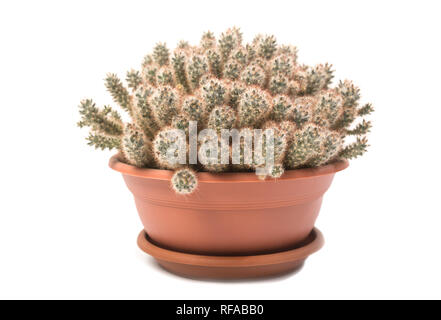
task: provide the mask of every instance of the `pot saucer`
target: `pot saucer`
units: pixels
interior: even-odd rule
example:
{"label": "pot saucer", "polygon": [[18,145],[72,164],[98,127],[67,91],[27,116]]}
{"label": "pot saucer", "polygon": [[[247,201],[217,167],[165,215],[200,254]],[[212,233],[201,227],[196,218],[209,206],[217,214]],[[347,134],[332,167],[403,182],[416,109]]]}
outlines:
{"label": "pot saucer", "polygon": [[244,256],[214,256],[191,254],[175,251],[163,248],[154,243],[145,232],[143,229],[138,237],[138,246],[146,253],[154,257],[163,268],[178,275],[186,277],[204,279],[238,279],[268,277],[284,274],[300,268],[308,256],[317,251],[324,245],[324,239],[322,233],[315,227],[308,237],[300,244],[293,249],[269,254],[265,254]]}

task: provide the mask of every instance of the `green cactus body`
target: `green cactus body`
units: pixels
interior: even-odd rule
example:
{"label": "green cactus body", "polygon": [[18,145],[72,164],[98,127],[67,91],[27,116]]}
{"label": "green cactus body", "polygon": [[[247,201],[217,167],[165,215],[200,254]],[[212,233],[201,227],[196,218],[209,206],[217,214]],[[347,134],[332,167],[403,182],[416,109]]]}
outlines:
{"label": "green cactus body", "polygon": [[153,56],[150,54],[149,54],[145,56],[142,62],[141,66],[142,68],[146,68],[148,66],[153,64],[154,60],[153,61]]}
{"label": "green cactus body", "polygon": [[256,85],[262,87],[264,86],[266,80],[266,76],[265,71],[261,67],[256,64],[251,64],[243,70],[240,76],[241,81],[245,83],[247,85]]}
{"label": "green cactus body", "polygon": [[257,51],[258,56],[259,56],[267,60],[271,59],[276,51],[277,49],[277,42],[274,36],[270,35],[271,36],[265,36],[257,37],[255,40]]}
{"label": "green cactus body", "polygon": [[295,123],[298,128],[302,128],[304,124],[310,120],[313,111],[317,102],[316,98],[310,97],[298,97],[293,102],[293,107],[289,118]]}
{"label": "green cactus body", "polygon": [[192,55],[190,59],[189,58],[188,69],[188,75],[190,84],[192,89],[194,90],[198,88],[200,84],[200,81],[203,76],[208,73],[209,70],[208,61],[206,57],[199,55]]}
{"label": "green cactus body", "polygon": [[293,77],[292,79],[296,82],[295,86],[297,91],[297,95],[301,96],[307,94],[308,84],[308,67],[304,65],[296,65],[293,70]]}
{"label": "green cactus body", "polygon": [[230,57],[231,52],[240,46],[242,42],[242,35],[239,29],[235,28],[230,28],[232,29],[228,29],[225,33],[222,33],[220,37],[218,47],[219,45],[219,50],[221,54],[222,60],[225,61]]}
{"label": "green cactus body", "polygon": [[157,71],[156,81],[159,86],[174,86],[174,75],[173,70],[169,67],[162,67]]}
{"label": "green cactus body", "polygon": [[142,84],[142,77],[139,71],[135,70],[130,70],[132,71],[127,72],[126,81],[128,85],[128,87],[134,91]]}
{"label": "green cactus body", "polygon": [[169,58],[170,54],[168,49],[165,43],[159,43],[154,47],[153,51],[153,55],[152,55],[155,62],[160,66],[164,66],[169,64]]}
{"label": "green cactus body", "polygon": [[143,132],[136,125],[128,123],[125,127],[121,145],[121,150],[124,157],[128,163],[138,167],[143,167],[147,166],[151,163],[152,159],[152,155],[151,144],[145,136]]}
{"label": "green cactus body", "polygon": [[[270,129],[273,133],[273,140],[270,144],[274,151],[274,162],[279,163],[283,162],[286,153],[287,147],[287,141],[288,143],[286,132],[282,131],[277,123],[270,121],[263,125],[264,130]],[[263,131],[262,140],[262,154],[263,158],[266,158],[267,142],[265,131]]]}
{"label": "green cactus body", "polygon": [[270,167],[268,171],[268,175],[273,178],[276,179],[281,177],[285,171],[284,168],[283,164],[282,164],[278,163],[280,164],[275,164]]}
{"label": "green cactus body", "polygon": [[171,179],[171,183],[172,187],[176,193],[186,195],[193,193],[196,189],[198,184],[198,179],[197,181],[196,173],[192,170],[188,168],[184,168],[176,171]]}
{"label": "green cactus body", "polygon": [[320,133],[322,137],[322,143],[321,147],[320,154],[314,157],[308,161],[308,166],[313,167],[324,165],[334,158],[340,151],[341,145],[341,137],[339,133],[326,130],[327,129],[323,129]]}
{"label": "green cactus body", "polygon": [[239,81],[231,81],[227,87],[228,102],[227,104],[233,108],[235,110],[237,110],[238,104],[240,99],[247,88],[247,86],[243,83]]}
{"label": "green cactus body", "polygon": [[[175,134],[174,128],[170,126],[171,127],[166,127],[159,131],[153,141],[153,154],[156,162],[160,168],[170,169],[174,169],[178,168],[182,166],[179,162],[180,153],[179,147],[179,143],[184,142],[185,144],[185,138]],[[185,145],[184,155],[186,154],[188,149],[188,145]],[[173,153],[170,155],[169,153]]]}
{"label": "green cactus body", "polygon": [[285,164],[289,169],[293,169],[302,167],[306,166],[309,160],[316,156],[320,154],[321,150],[322,141],[322,137],[320,133],[320,128],[313,124],[307,124],[301,131],[294,133],[291,144],[288,148],[285,159]]}
{"label": "green cactus body", "polygon": [[358,104],[360,97],[360,92],[359,88],[354,85],[351,81],[346,80],[344,81],[340,81],[338,85],[335,90],[338,95],[343,98],[343,110],[341,115],[332,128],[339,130],[344,130],[348,129],[358,116],[362,116],[367,115],[372,112],[370,109],[370,104],[368,104],[366,109],[362,110],[362,114],[365,110],[368,113],[359,115]]}
{"label": "green cactus body", "polygon": [[147,84],[154,86],[158,85],[157,84],[157,73],[159,68],[158,66],[154,64],[149,64],[151,65],[146,65],[142,70],[142,76],[145,80]]}
{"label": "green cactus body", "polygon": [[209,31],[207,32],[205,32],[202,37],[200,43],[201,48],[205,50],[214,48],[216,45],[216,39],[213,33]]}
{"label": "green cactus body", "polygon": [[144,133],[148,138],[152,139],[157,130],[159,129],[154,117],[152,109],[148,101],[153,92],[153,88],[148,86],[141,86],[134,92],[133,119],[138,125],[144,132]]}
{"label": "green cactus body", "polygon": [[114,101],[122,108],[130,113],[132,112],[131,107],[131,101],[129,93],[127,89],[123,85],[120,79],[114,74],[109,73],[107,76],[105,81],[107,90],[109,91]]}
{"label": "green cactus body", "polygon": [[223,72],[224,74],[224,78],[231,80],[238,80],[241,74],[243,66],[241,64],[234,60],[230,60],[225,64]]}
{"label": "green cactus body", "polygon": [[206,113],[210,113],[215,106],[219,106],[224,104],[226,100],[227,96],[227,86],[221,81],[217,79],[212,78],[203,85],[200,90],[200,94],[206,107]]}
{"label": "green cactus body", "polygon": [[196,121],[201,124],[202,124],[204,118],[205,112],[203,105],[201,100],[194,96],[189,96],[183,101],[182,108],[182,115],[189,121]]}
{"label": "green cactus body", "polygon": [[214,76],[218,78],[222,78],[222,62],[221,55],[214,49],[210,49],[206,51],[206,56],[208,60],[210,73]]}
{"label": "green cactus body", "polygon": [[283,54],[276,56],[271,62],[271,73],[273,76],[278,75],[282,75],[288,78],[291,78],[293,73],[293,69],[295,64],[295,59],[291,56],[287,54]]}
{"label": "green cactus body", "polygon": [[281,45],[277,48],[276,55],[287,55],[292,59],[292,63],[295,64],[297,63],[297,55],[298,51],[297,47],[290,45]]}
{"label": "green cactus body", "polygon": [[289,84],[290,84],[290,80],[285,76],[280,74],[270,78],[268,86],[269,91],[274,95],[279,94],[288,94],[290,89]]}
{"label": "green cactus body", "polygon": [[208,123],[208,127],[217,131],[218,134],[220,134],[222,129],[232,129],[236,121],[236,115],[234,111],[231,107],[223,105],[225,106],[218,106],[214,108],[211,112],[209,116]]}
{"label": "green cactus body", "polygon": [[337,87],[337,92],[343,97],[345,106],[350,107],[356,106],[360,98],[360,89],[354,85],[351,81],[347,80],[343,81],[340,81]]}
{"label": "green cactus body", "polygon": [[327,89],[334,76],[333,75],[333,70],[331,70],[332,65],[324,64],[319,64],[313,68],[309,68],[307,75],[307,81],[306,90],[305,90],[307,94],[314,94],[322,90]]}
{"label": "green cactus body", "polygon": [[190,86],[188,79],[186,63],[186,58],[185,51],[181,50],[177,50],[179,51],[176,51],[172,59],[172,63],[174,70],[176,83],[182,87],[186,92],[190,92],[191,91]]}
{"label": "green cactus body", "polygon": [[[219,172],[228,171],[229,165],[227,162],[226,164],[222,163],[221,144],[220,142],[221,140],[219,135],[215,134],[216,135],[208,135],[202,138],[204,139],[199,138],[199,148],[198,152],[199,158],[205,171],[214,172]],[[227,151],[229,152],[229,148]]]}
{"label": "green cactus body", "polygon": [[101,135],[117,137],[121,135],[123,130],[123,123],[119,114],[110,107],[107,106],[100,110],[96,106],[94,102],[90,99],[86,99],[81,102],[79,107],[80,109],[81,121],[77,123],[79,127],[89,126],[93,132],[97,133]]}
{"label": "green cactus body", "polygon": [[189,132],[189,122],[188,118],[181,114],[174,116],[171,122],[171,127],[181,130],[183,130],[187,135]]}
{"label": "green cactus body", "polygon": [[173,117],[179,114],[179,95],[176,90],[169,86],[165,86],[157,88],[150,98],[150,103],[153,109],[153,113],[157,122],[161,126],[166,126],[170,124]]}
{"label": "green cactus body", "polygon": [[364,137],[360,138],[357,138],[357,141],[343,148],[339,154],[340,158],[351,159],[356,158],[362,155],[366,152],[367,146],[368,148],[367,139]]}
{"label": "green cactus body", "polygon": [[293,111],[292,112],[293,107],[291,99],[288,97],[283,95],[279,95],[279,96],[274,97],[272,102],[273,106],[271,113],[271,119],[275,121],[281,121],[289,119],[290,116]]}
{"label": "green cactus body", "polygon": [[90,132],[88,137],[85,139],[88,141],[88,145],[93,146],[97,149],[105,150],[106,149],[112,150],[113,149],[119,149],[120,147],[120,143],[121,141],[119,137],[111,137],[91,132]]}
{"label": "green cactus body", "polygon": [[231,61],[235,61],[237,63],[242,66],[246,66],[248,61],[248,55],[247,50],[243,47],[239,47],[233,51],[230,58]]}
{"label": "green cactus body", "polygon": [[312,120],[316,125],[326,128],[333,128],[341,117],[344,111],[343,106],[343,100],[339,94],[337,94],[333,91],[327,91],[320,95],[319,95],[317,104],[315,105],[315,109],[313,113]]}
{"label": "green cactus body", "polygon": [[290,144],[294,134],[296,131],[296,125],[294,122],[287,120],[283,121],[278,124],[278,127],[281,133],[286,139],[287,145],[289,145]]}
{"label": "green cactus body", "polygon": [[271,106],[269,96],[266,92],[256,87],[254,88],[252,87],[244,92],[239,102],[238,109],[238,122],[240,127],[253,127],[259,123],[266,115],[270,110]]}

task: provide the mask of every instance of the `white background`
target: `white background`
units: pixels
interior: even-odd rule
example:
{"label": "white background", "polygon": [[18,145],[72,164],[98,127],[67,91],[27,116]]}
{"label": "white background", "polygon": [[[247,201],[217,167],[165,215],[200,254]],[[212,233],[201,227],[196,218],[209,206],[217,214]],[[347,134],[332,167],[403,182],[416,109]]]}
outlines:
{"label": "white background", "polygon": [[[0,298],[55,298],[226,299],[389,298],[441,298],[441,224],[439,163],[441,100],[440,87],[441,25],[439,1],[216,1],[77,1],[2,1],[0,5],[0,129],[1,133],[0,254]],[[116,72],[123,78],[127,69],[138,67],[144,55],[159,41],[166,41],[172,48],[181,38],[197,43],[202,32],[210,29],[218,34],[232,25],[240,26],[247,41],[259,32],[275,34],[280,42],[298,45],[300,61],[311,64],[328,61],[335,66],[337,79],[350,78],[361,87],[364,101],[372,101],[376,110],[369,152],[336,177],[325,199],[317,224],[327,240],[325,247],[308,260],[303,270],[294,275],[270,280],[247,282],[202,282],[179,278],[160,269],[136,247],[136,238],[142,227],[137,215],[133,200],[120,175],[106,167],[110,152],[96,152],[83,141],[86,133],[75,126],[78,119],[77,105],[82,98],[93,97],[99,104],[112,103],[103,83],[106,72]]]}

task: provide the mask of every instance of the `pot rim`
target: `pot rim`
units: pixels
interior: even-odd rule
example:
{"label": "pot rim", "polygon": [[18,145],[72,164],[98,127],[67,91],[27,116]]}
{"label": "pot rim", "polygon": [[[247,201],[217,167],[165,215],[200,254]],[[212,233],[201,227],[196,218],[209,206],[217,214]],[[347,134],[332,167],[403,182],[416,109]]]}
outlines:
{"label": "pot rim", "polygon": [[[116,154],[109,159],[109,167],[125,175],[127,175],[157,180],[161,180],[170,181],[173,175],[174,171],[170,170],[146,168],[140,168],[121,162],[119,154]],[[328,175],[344,170],[349,166],[349,162],[346,160],[339,160],[323,166],[312,168],[307,168],[290,170],[286,170],[282,177],[276,179],[277,181],[302,179],[321,176]],[[246,182],[258,182],[263,183],[274,180],[260,180],[254,172],[228,172],[220,173],[198,172],[198,181],[205,183],[229,183],[233,182],[237,183]]]}

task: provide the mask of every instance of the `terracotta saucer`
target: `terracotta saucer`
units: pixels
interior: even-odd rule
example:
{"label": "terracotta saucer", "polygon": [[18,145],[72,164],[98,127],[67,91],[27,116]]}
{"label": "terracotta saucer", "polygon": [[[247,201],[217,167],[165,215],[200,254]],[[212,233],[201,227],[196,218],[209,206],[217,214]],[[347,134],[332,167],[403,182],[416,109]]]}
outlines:
{"label": "terracotta saucer", "polygon": [[184,253],[170,250],[160,247],[150,239],[143,229],[138,237],[138,246],[145,252],[155,258],[162,267],[171,272],[181,276],[193,278],[208,279],[238,279],[268,277],[283,274],[297,269],[301,267],[308,256],[317,251],[324,245],[324,239],[322,233],[315,227],[308,237],[298,246],[290,250],[275,253],[246,256],[210,256]]}

